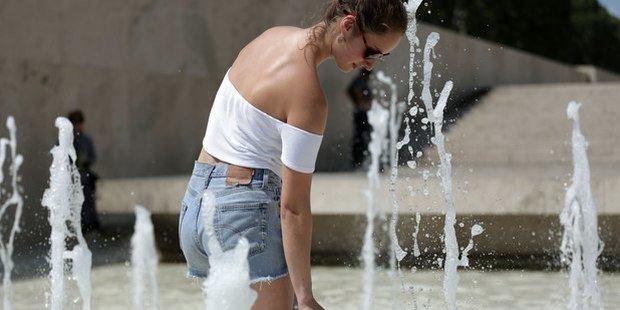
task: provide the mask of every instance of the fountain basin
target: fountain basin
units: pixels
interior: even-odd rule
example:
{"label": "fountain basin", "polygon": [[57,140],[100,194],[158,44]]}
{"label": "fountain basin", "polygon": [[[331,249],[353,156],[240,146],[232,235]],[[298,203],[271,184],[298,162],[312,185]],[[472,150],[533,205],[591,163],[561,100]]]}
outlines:
{"label": "fountain basin", "polygon": [[[485,272],[477,271],[461,271],[457,303],[459,309],[564,309],[568,291],[566,284],[566,274],[560,272],[518,271]],[[362,298],[362,269],[337,267],[312,267],[313,285],[317,299],[328,309],[359,309]],[[93,309],[127,309],[132,306],[131,269],[128,264],[116,264],[94,268],[91,276]],[[184,278],[185,264],[160,264],[157,275],[160,286],[161,309],[195,309],[203,307],[202,295],[199,281]],[[443,274],[441,270],[418,271],[412,275],[410,269],[403,269],[405,283],[414,283],[419,308],[436,309],[443,308],[441,284]],[[413,298],[411,292],[403,293],[399,280],[390,278],[388,271],[382,270],[375,274],[374,309],[396,309],[411,308]],[[45,303],[45,293],[49,285],[48,278],[38,278],[15,282],[15,309],[41,309]],[[607,309],[612,309],[620,303],[620,273],[603,273],[600,277],[604,304]],[[68,286],[68,295],[78,296],[76,286]],[[80,307],[80,301],[76,300],[76,308]]]}

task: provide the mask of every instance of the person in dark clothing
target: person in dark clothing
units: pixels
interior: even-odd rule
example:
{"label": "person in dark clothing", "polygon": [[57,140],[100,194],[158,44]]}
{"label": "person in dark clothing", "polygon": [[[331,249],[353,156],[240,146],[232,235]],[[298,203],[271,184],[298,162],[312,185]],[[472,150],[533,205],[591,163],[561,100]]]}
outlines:
{"label": "person in dark clothing", "polygon": [[96,154],[92,140],[88,135],[84,133],[84,118],[83,114],[79,109],[68,113],[68,118],[73,125],[74,133],[74,147],[77,154],[76,165],[80,174],[81,182],[83,187],[84,201],[81,211],[81,218],[82,230],[86,232],[100,229],[100,224],[95,204],[96,182],[98,178],[97,174],[90,168],[96,162]]}
{"label": "person in dark clothing", "polygon": [[371,90],[369,86],[369,82],[370,72],[362,68],[354,80],[350,84],[347,90],[348,94],[352,101],[354,106],[353,119],[354,117],[354,133],[352,141],[352,164],[354,169],[365,169],[368,165],[367,160],[368,146],[370,139],[371,126],[368,122],[367,113],[371,106],[372,97]]}

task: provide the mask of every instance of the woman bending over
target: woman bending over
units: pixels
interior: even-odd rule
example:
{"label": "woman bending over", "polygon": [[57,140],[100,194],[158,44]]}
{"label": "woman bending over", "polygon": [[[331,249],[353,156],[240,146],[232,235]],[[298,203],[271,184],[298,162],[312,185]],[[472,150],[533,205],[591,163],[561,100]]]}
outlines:
{"label": "woman bending over", "polygon": [[202,150],[197,160],[182,203],[179,229],[181,246],[188,265],[188,276],[207,277],[209,270],[207,240],[201,208],[202,195],[207,190],[213,193],[215,206],[214,227],[216,237],[224,250],[232,249],[243,235],[250,243],[248,258],[252,287],[259,295],[252,309],[291,309],[295,296],[300,309],[322,309],[313,296],[310,268],[310,257],[312,222],[310,198],[311,181],[328,114],[328,107],[316,69],[329,57],[342,72],[349,72],[360,66],[370,71],[377,61],[389,54],[399,43],[407,27],[406,9],[400,0],[331,0],[321,21],[309,28],[281,26],[268,29],[242,49],[224,77],[214,100],[202,145]]}

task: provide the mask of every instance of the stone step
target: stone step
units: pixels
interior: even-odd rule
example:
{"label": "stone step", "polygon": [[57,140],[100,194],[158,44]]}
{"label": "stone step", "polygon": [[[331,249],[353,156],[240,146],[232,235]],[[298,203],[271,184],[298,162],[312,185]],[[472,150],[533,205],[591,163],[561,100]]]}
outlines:
{"label": "stone step", "polygon": [[[620,96],[620,82],[591,84],[577,83],[502,86],[494,88],[450,128],[446,134],[448,151],[454,154],[454,162],[466,165],[521,165],[570,163],[572,159],[571,146],[571,134],[572,122],[567,119],[566,108],[569,101],[577,101],[583,104],[580,110],[581,129],[589,144],[588,154],[591,165],[614,164],[617,168],[620,161],[620,144],[616,142],[620,132],[620,106],[617,101]],[[426,150],[425,155],[436,157],[434,150]]]}
{"label": "stone step", "polygon": [[[568,162],[563,166],[506,166],[457,168],[453,169],[453,189],[457,213],[468,214],[531,214],[554,215],[559,214],[563,206],[565,187],[570,181],[570,175],[572,168]],[[98,211],[106,213],[123,213],[132,212],[134,204],[142,204],[154,213],[177,213],[190,176],[167,176],[159,177],[101,180],[98,189]],[[362,192],[367,188],[368,181],[363,173],[316,173],[313,177],[311,197],[313,214],[365,214],[367,204]],[[400,213],[410,214],[419,211],[425,214],[440,214],[443,209],[443,199],[435,168],[420,168],[413,171],[407,168],[400,168],[396,190]],[[620,171],[608,166],[593,166],[591,183],[599,214],[620,214]],[[391,212],[392,205],[388,190],[389,181],[387,173],[381,175],[378,199],[378,209],[383,212]],[[421,175],[423,170],[428,170],[429,178],[426,183]],[[413,197],[409,191],[409,187],[415,191]],[[429,195],[424,194],[426,188]]]}
{"label": "stone step", "polygon": [[[479,268],[538,268],[557,267],[561,230],[558,219],[564,195],[564,183],[568,181],[569,167],[499,167],[457,168],[454,172],[454,193],[457,216],[459,244],[464,247],[468,241],[470,228],[475,222],[486,228],[483,234],[475,238],[476,247],[471,252],[472,258],[478,257]],[[315,262],[327,264],[356,264],[366,226],[366,202],[361,191],[368,185],[364,173],[318,173],[313,177],[312,206],[314,216],[313,253]],[[99,210],[106,218],[130,216],[134,204],[142,204],[152,211],[158,237],[158,245],[165,259],[176,260],[181,259],[177,235],[179,206],[189,176],[103,180],[99,189]],[[419,245],[423,255],[417,259],[407,258],[407,264],[423,267],[434,267],[441,256],[444,206],[438,181],[433,172],[427,181],[428,195],[423,194],[424,182],[418,173],[402,167],[397,188],[399,207],[398,235],[403,247],[412,250],[415,212],[421,212]],[[594,166],[592,184],[593,192],[598,202],[600,235],[605,243],[604,258],[605,268],[612,270],[620,269],[620,242],[616,237],[620,232],[620,206],[611,202],[620,201],[619,192],[612,189],[620,187],[620,176],[609,169]],[[381,189],[378,193],[380,215],[377,221],[376,238],[382,259],[386,258],[388,239],[385,231],[392,207],[387,189],[389,181],[386,174],[381,175]],[[411,197],[406,190],[407,185],[413,186],[417,193]]]}

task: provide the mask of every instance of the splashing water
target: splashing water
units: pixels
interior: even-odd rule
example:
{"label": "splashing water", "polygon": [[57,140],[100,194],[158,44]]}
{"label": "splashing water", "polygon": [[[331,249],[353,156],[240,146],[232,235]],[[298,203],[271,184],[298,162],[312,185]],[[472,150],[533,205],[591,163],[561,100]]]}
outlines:
{"label": "splashing water", "polygon": [[207,212],[203,212],[205,229],[208,239],[207,246],[210,253],[209,258],[210,269],[208,278],[203,282],[203,290],[205,297],[206,310],[219,309],[225,310],[250,309],[254,302],[257,296],[256,292],[250,288],[249,264],[247,258],[249,250],[249,243],[246,238],[241,237],[234,249],[224,252],[221,247],[216,237],[213,222],[215,214],[215,198],[211,192],[206,191],[203,197],[202,209]]}
{"label": "splashing water", "polygon": [[369,123],[372,127],[371,138],[368,147],[371,158],[371,162],[367,173],[368,183],[368,187],[364,192],[367,199],[367,210],[366,214],[367,224],[361,256],[364,268],[363,305],[363,309],[370,309],[372,305],[373,284],[375,268],[375,256],[376,250],[373,239],[374,229],[374,220],[376,216],[377,209],[376,192],[379,186],[379,164],[380,158],[386,144],[387,130],[387,125],[389,117],[389,112],[385,109],[374,98],[370,109],[367,113]]}
{"label": "splashing water", "polygon": [[[399,156],[398,152],[405,144],[409,143],[409,133],[406,132],[402,140],[397,142],[399,129],[403,120],[403,115],[406,109],[406,102],[397,102],[397,87],[393,80],[382,71],[378,71],[375,77],[378,82],[389,88],[389,101],[385,102],[389,110],[389,144],[386,150],[389,150],[390,176],[388,190],[392,206],[392,210],[390,219],[388,223],[389,249],[389,259],[390,269],[389,274],[392,278],[398,274],[401,283],[404,289],[404,279],[400,267],[400,263],[408,253],[403,250],[399,244],[396,228],[398,223],[398,213],[399,205],[396,193],[396,184],[398,176],[398,166]],[[398,290],[395,285],[393,293],[393,300],[397,299]]]}
{"label": "splashing water", "polygon": [[[410,0],[405,3],[408,19],[408,23],[406,31],[406,36],[409,42],[409,59],[408,70],[409,74],[408,83],[408,92],[406,104],[409,106],[408,115],[413,118],[405,117],[405,129],[403,141],[396,145],[397,149],[401,149],[406,144],[411,157],[413,158],[413,147],[409,145],[410,141],[411,128],[410,123],[418,112],[418,107],[413,104],[414,95],[413,88],[415,73],[415,56],[416,50],[419,46],[420,42],[417,36],[417,24],[416,13],[423,0]],[[420,253],[418,241],[418,236],[421,214],[416,210],[416,222],[413,237],[414,242],[413,247],[413,253],[414,257],[418,257]],[[411,283],[410,287],[413,294],[413,308],[417,309],[416,287]],[[406,165],[413,170],[418,166],[416,160],[408,160]],[[412,197],[415,193],[413,186],[409,186],[409,192]],[[411,272],[416,272],[414,267]]]}
{"label": "splashing water", "polygon": [[409,70],[408,91],[407,104],[411,106],[414,96],[413,88],[414,76],[414,68],[415,52],[420,43],[419,39],[417,36],[417,24],[416,13],[419,7],[423,0],[409,0],[406,4],[407,13],[408,17],[408,25],[406,31],[406,36],[409,42]]}
{"label": "splashing water", "polygon": [[[72,278],[76,280],[82,300],[82,309],[91,309],[91,290],[90,273],[92,261],[92,256],[81,231],[81,223],[80,212],[84,198],[79,173],[75,165],[76,157],[76,152],[73,146],[73,127],[67,118],[58,117],[54,123],[59,130],[58,140],[60,144],[51,149],[53,160],[50,169],[49,187],[43,194],[42,205],[50,209],[49,221],[51,228],[51,234],[50,238],[51,246],[50,260],[51,268],[50,274],[51,280],[51,308],[55,310],[65,308],[65,270],[70,270]],[[69,251],[66,246],[66,240],[69,236],[77,239],[77,244]],[[70,260],[72,264],[66,264],[64,260]]]}
{"label": "splashing water", "polygon": [[484,230],[482,226],[478,224],[474,224],[471,228],[471,235],[468,244],[461,254],[461,259],[459,263],[459,267],[460,266],[468,267],[469,265],[468,253],[474,246],[473,238],[476,236],[480,235]]}
{"label": "splashing water", "polygon": [[415,222],[414,231],[412,235],[413,237],[414,242],[413,249],[413,253],[414,257],[418,257],[421,253],[420,252],[418,240],[418,236],[420,228],[420,224],[421,216],[420,212],[416,212],[415,217]]}
{"label": "splashing water", "polygon": [[389,224],[390,250],[390,265],[392,273],[397,268],[397,264],[408,254],[400,247],[396,231],[396,227],[398,222],[398,212],[399,206],[396,194],[396,183],[398,176],[398,151],[402,146],[408,142],[409,135],[406,133],[402,141],[396,142],[405,106],[404,102],[397,102],[397,89],[396,85],[391,78],[387,76],[380,70],[376,75],[377,80],[390,88],[389,113],[390,159],[391,169],[389,187],[389,192],[392,204],[392,215]]}
{"label": "splashing water", "polygon": [[431,141],[437,148],[440,160],[439,174],[441,178],[441,182],[445,205],[444,242],[444,249],[446,254],[444,262],[444,277],[443,290],[447,309],[456,309],[456,291],[459,279],[457,271],[459,250],[455,230],[456,218],[451,180],[451,154],[447,153],[445,149],[445,139],[442,131],[443,121],[443,113],[447,103],[448,98],[453,86],[452,81],[447,81],[444,86],[440,94],[436,107],[433,109],[433,101],[430,86],[433,64],[430,59],[431,53],[438,42],[440,37],[438,33],[433,32],[428,35],[424,50],[424,71],[423,88],[421,98],[426,108],[428,121],[432,124],[435,134]]}
{"label": "splashing water", "polygon": [[[135,218],[134,233],[131,239],[132,284],[133,288],[133,304],[138,309],[143,309],[146,307],[153,309],[159,309],[159,290],[156,276],[158,263],[158,255],[156,249],[154,231],[153,225],[151,219],[151,214],[147,209],[139,205],[135,205]],[[150,299],[145,298],[145,290],[148,286],[150,293]]]}
{"label": "splashing water", "polygon": [[561,245],[562,260],[569,267],[569,277],[570,297],[568,309],[582,309],[587,308],[602,309],[600,292],[597,282],[597,259],[604,247],[598,235],[597,212],[590,185],[590,172],[587,154],[587,141],[581,132],[578,111],[581,104],[573,101],[568,104],[566,116],[573,121],[572,136],[573,168],[572,184],[567,188],[564,204],[564,208],[560,215],[560,221],[564,229],[563,237]]}
{"label": "splashing water", "polygon": [[6,126],[9,131],[9,139],[3,138],[0,139],[0,185],[4,180],[3,167],[6,159],[7,147],[10,155],[11,163],[9,167],[10,182],[12,191],[6,200],[4,196],[0,201],[4,201],[0,208],[0,220],[1,220],[8,210],[10,206],[15,206],[15,211],[12,226],[6,242],[7,237],[3,235],[4,231],[0,221],[0,258],[3,265],[3,308],[8,310],[12,309],[12,290],[11,275],[14,264],[12,258],[14,247],[14,241],[16,233],[20,231],[19,223],[21,216],[23,205],[23,201],[18,184],[18,172],[20,167],[23,162],[23,156],[17,153],[16,128],[15,122],[13,117],[9,116],[6,122]]}
{"label": "splashing water", "polygon": [[[412,117],[416,116],[418,112],[418,106],[412,106],[414,97],[413,84],[415,75],[414,68],[415,52],[420,43],[416,33],[417,33],[417,20],[415,14],[422,1],[423,0],[409,0],[406,4],[408,19],[408,24],[406,32],[406,36],[409,42],[409,71],[407,105],[409,107],[408,114]],[[396,147],[399,151],[404,145],[408,145],[408,150],[412,158],[414,157],[413,148],[410,144],[409,146],[411,130],[410,121],[413,121],[409,117],[405,117],[405,130],[403,140],[398,143]],[[417,163],[414,159],[407,161],[408,167],[413,170],[417,167]]]}

